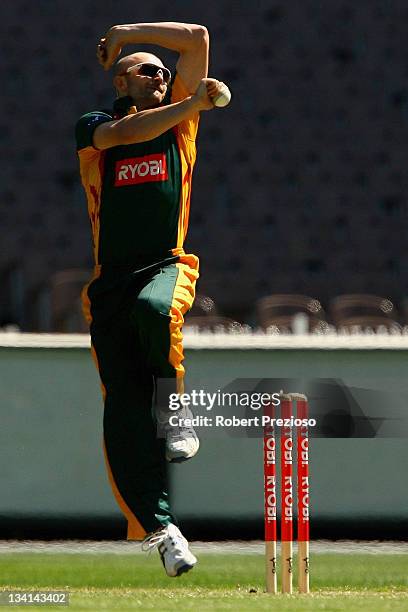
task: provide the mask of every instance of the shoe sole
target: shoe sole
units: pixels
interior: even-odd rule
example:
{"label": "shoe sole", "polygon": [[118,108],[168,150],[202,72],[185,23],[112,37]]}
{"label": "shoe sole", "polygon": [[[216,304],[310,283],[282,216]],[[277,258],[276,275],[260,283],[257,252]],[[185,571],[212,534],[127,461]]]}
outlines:
{"label": "shoe sole", "polygon": [[176,577],[188,572],[189,571],[194,568],[195,565],[193,565],[185,564],[177,569],[177,572]]}
{"label": "shoe sole", "polygon": [[193,454],[188,456],[176,457],[172,458],[166,455],[166,458],[167,462],[172,463],[181,463],[187,461],[192,458],[197,454],[195,453]]}

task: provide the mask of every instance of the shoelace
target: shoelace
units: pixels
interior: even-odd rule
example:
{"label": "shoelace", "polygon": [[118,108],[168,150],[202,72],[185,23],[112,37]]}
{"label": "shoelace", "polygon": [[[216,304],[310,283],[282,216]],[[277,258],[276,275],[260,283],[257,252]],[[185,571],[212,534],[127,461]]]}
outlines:
{"label": "shoelace", "polygon": [[165,540],[168,536],[168,535],[165,529],[160,529],[146,536],[142,542],[141,547],[142,551],[146,552],[150,552],[152,550]]}
{"label": "shoelace", "polygon": [[170,438],[172,441],[176,442],[178,441],[183,442],[190,438],[197,438],[195,430],[191,427],[183,426],[182,427],[177,425],[172,426],[168,423],[161,422],[159,425],[166,438]]}

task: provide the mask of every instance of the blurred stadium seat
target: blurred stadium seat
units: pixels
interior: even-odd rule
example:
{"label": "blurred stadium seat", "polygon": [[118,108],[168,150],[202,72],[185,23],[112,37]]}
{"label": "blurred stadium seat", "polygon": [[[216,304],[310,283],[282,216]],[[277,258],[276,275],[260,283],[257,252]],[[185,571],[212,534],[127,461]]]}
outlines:
{"label": "blurred stadium seat", "polygon": [[48,281],[41,281],[37,284],[30,288],[30,290],[26,296],[26,310],[28,314],[27,319],[27,329],[33,332],[41,332],[48,333],[53,331],[51,317],[51,309],[50,286]]}
{"label": "blurred stadium seat", "polygon": [[55,273],[50,279],[51,320],[52,331],[67,333],[86,333],[90,330],[82,314],[81,293],[82,289],[89,281],[92,273],[88,270],[78,269],[69,269]]}
{"label": "blurred stadium seat", "polygon": [[309,296],[296,294],[278,294],[263,297],[257,301],[256,306],[258,323],[262,329],[267,330],[275,327],[277,331],[286,332],[306,333],[309,331],[323,330],[328,326],[323,308],[318,300]]}
{"label": "blurred stadium seat", "polygon": [[211,297],[197,293],[192,308],[188,312],[188,317],[195,316],[210,316],[219,315],[218,309],[214,301]]}
{"label": "blurred stadium seat", "polygon": [[232,332],[238,332],[242,330],[242,324],[230,318],[217,315],[193,316],[187,315],[184,324],[183,329],[196,329],[199,331],[204,331],[221,332],[225,331]]}
{"label": "blurred stadium seat", "polygon": [[220,315],[219,311],[215,302],[211,297],[201,294],[196,294],[195,300],[192,307],[185,316],[184,329],[196,329],[200,331],[231,331],[240,331],[243,325],[231,318]]}
{"label": "blurred stadium seat", "polygon": [[398,322],[398,315],[394,306],[391,300],[380,296],[365,294],[346,294],[337,297],[332,300],[330,304],[330,313],[335,324],[338,329],[374,329],[383,328],[387,330],[400,330],[401,328]]}

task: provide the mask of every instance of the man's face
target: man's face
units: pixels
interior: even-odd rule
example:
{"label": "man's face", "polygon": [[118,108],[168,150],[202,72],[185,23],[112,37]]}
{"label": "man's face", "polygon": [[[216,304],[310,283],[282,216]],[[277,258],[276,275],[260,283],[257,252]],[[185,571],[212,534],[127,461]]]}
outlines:
{"label": "man's face", "polygon": [[132,97],[135,102],[137,109],[140,110],[157,106],[163,101],[166,93],[170,74],[161,61],[154,55],[147,56],[135,57],[136,61],[129,66],[119,75],[121,84],[124,89],[126,94]]}

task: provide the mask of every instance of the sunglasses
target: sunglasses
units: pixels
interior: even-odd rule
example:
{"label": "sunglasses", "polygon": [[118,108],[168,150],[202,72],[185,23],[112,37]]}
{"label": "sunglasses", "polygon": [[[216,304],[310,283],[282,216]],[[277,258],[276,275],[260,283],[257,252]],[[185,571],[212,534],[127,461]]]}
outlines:
{"label": "sunglasses", "polygon": [[137,75],[147,76],[152,78],[157,76],[158,72],[161,71],[163,76],[163,80],[168,85],[171,79],[171,74],[170,70],[165,67],[159,66],[152,63],[140,63],[130,67],[123,73],[120,76],[126,75],[129,71],[135,69],[133,68],[138,68]]}

